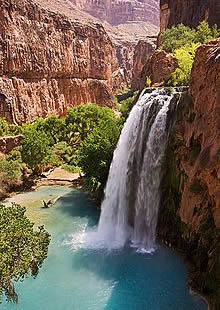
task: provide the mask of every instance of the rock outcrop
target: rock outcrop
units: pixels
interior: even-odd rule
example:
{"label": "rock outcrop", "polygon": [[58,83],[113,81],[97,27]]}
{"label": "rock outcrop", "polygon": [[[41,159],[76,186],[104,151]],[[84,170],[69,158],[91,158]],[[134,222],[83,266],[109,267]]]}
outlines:
{"label": "rock outcrop", "polygon": [[23,136],[22,135],[18,135],[16,136],[8,136],[0,137],[0,153],[6,154],[10,153],[13,149],[21,144],[23,140]]}
{"label": "rock outcrop", "polygon": [[206,20],[211,26],[215,24],[220,25],[220,4],[219,0],[164,0],[160,0],[160,25],[161,31],[181,23],[193,28],[197,26],[200,21]]}
{"label": "rock outcrop", "polygon": [[2,0],[0,6],[0,116],[5,117],[8,121],[16,123],[31,122],[40,117],[45,117],[51,114],[63,115],[69,107],[79,104],[85,104],[93,102],[102,105],[113,106],[111,91],[113,86],[113,74],[118,68],[114,46],[101,24],[85,24],[70,20],[63,15],[54,13],[41,8],[33,0]]}
{"label": "rock outcrop", "polygon": [[190,94],[183,97],[178,106],[177,121],[170,138],[166,163],[167,168],[163,183],[163,193],[162,204],[158,227],[159,236],[184,252],[192,263],[190,281],[191,286],[210,298],[212,309],[220,309],[220,263],[219,259],[220,255],[220,118],[220,39],[199,47],[196,53],[195,61],[192,69],[190,85]]}
{"label": "rock outcrop", "polygon": [[136,77],[132,79],[134,80],[132,86],[134,90],[139,89],[139,90],[143,89],[146,85],[146,78],[149,77],[151,81],[151,86],[155,87],[158,86],[162,86],[166,84],[166,83],[169,79],[171,75],[176,69],[178,67],[178,63],[175,57],[171,54],[164,52],[166,51],[160,50],[156,50],[148,59],[144,66],[143,66],[141,71],[137,70],[136,73]]}
{"label": "rock outcrop", "polygon": [[145,73],[143,71],[143,78],[142,75],[142,71],[151,56],[155,50],[157,45],[150,43],[147,41],[140,40],[136,46],[134,52],[133,61],[132,80],[131,88],[134,90],[142,89],[145,85],[146,77]]}

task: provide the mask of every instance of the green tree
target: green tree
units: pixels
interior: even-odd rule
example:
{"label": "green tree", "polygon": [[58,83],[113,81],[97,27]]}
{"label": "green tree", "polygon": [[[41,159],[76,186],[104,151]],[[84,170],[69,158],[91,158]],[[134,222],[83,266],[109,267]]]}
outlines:
{"label": "green tree", "polygon": [[99,126],[94,129],[81,144],[79,152],[79,165],[86,176],[87,185],[90,191],[94,193],[94,194],[98,194],[100,198],[107,180],[109,170],[113,155],[120,133],[121,129],[121,125],[119,120],[115,119],[113,119],[106,121],[102,121]]}
{"label": "green tree", "polygon": [[84,139],[92,132],[95,127],[99,125],[100,120],[102,121],[111,119],[113,120],[115,118],[114,113],[110,108],[106,107],[101,107],[95,104],[91,104],[89,105],[83,105],[75,107],[69,110],[67,114],[65,124],[66,122],[66,129],[67,133],[66,138],[69,144],[73,147],[77,148]]}
{"label": "green tree", "polygon": [[8,300],[9,301],[14,302],[18,302],[18,297],[14,287],[14,282],[22,281],[29,275],[36,277],[43,262],[46,259],[48,251],[48,247],[50,240],[50,236],[45,230],[43,226],[39,227],[36,231],[33,228],[34,224],[25,216],[25,208],[14,204],[13,206],[7,207],[0,205],[0,298],[4,293]]}
{"label": "green tree", "polygon": [[47,136],[45,132],[38,132],[34,127],[28,128],[24,134],[24,139],[21,150],[22,158],[23,162],[24,162],[32,169],[36,170],[40,167],[39,166],[43,161],[45,157],[49,155],[51,150],[50,147],[50,140]]}
{"label": "green tree", "polygon": [[179,67],[175,70],[175,72],[171,74],[171,77],[168,83],[168,85],[173,86],[181,86],[188,85],[189,83],[190,76],[193,63],[195,56],[195,52],[199,44],[193,43],[192,44],[188,44],[176,50],[174,54],[178,62]]}
{"label": "green tree", "polygon": [[195,42],[202,44],[206,43],[207,42],[212,39],[213,39],[213,36],[212,29],[211,29],[206,21],[202,21],[197,27],[195,34]]}
{"label": "green tree", "polygon": [[64,118],[59,118],[56,116],[52,115],[45,119],[41,119],[37,120],[34,124],[34,126],[38,132],[44,132],[47,136],[51,146],[63,140],[65,136],[65,122]]}
{"label": "green tree", "polygon": [[171,27],[173,28],[168,29],[161,33],[161,42],[162,40],[161,49],[162,49],[173,54],[176,49],[183,47],[184,45],[193,43],[195,40],[195,30],[193,30],[186,26],[182,24],[180,24],[176,26]]}

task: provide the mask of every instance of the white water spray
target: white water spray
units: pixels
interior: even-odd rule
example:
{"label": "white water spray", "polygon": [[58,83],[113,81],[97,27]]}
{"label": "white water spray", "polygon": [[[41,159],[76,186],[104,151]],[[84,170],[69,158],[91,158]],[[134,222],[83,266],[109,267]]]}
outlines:
{"label": "white water spray", "polygon": [[120,248],[130,241],[134,247],[148,252],[153,251],[155,245],[156,229],[160,198],[160,186],[162,175],[162,165],[167,142],[168,133],[166,129],[167,121],[167,114],[171,100],[174,95],[168,95],[162,90],[156,90],[151,93],[143,94],[140,98],[138,102],[133,108],[125,124],[120,137],[119,142],[115,151],[105,191],[105,198],[102,204],[102,210],[98,230],[98,238],[103,246],[109,249]]}

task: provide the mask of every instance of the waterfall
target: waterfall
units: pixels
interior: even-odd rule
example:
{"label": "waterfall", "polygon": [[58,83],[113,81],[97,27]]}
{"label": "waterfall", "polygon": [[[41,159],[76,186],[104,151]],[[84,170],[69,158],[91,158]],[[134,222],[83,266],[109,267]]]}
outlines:
{"label": "waterfall", "polygon": [[98,235],[101,240],[103,246],[111,249],[123,247],[128,242],[142,251],[152,251],[155,246],[156,229],[158,213],[160,201],[160,187],[162,175],[162,165],[168,137],[167,122],[167,114],[171,100],[173,95],[168,94],[163,90],[156,90],[150,93],[142,93],[139,100],[132,110],[124,126],[116,149],[113,158],[105,191],[105,197],[101,207],[101,215],[98,228]]}

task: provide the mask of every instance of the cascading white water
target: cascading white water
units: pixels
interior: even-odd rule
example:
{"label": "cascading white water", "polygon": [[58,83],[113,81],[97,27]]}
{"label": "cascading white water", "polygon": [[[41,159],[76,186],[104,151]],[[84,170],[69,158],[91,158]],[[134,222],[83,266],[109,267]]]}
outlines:
{"label": "cascading white water", "polygon": [[124,246],[129,241],[140,250],[152,251],[155,246],[155,240],[158,212],[160,200],[160,186],[162,175],[162,164],[167,142],[168,133],[166,127],[167,114],[171,100],[174,95],[169,95],[163,90],[156,90],[151,93],[142,94],[139,100],[132,110],[124,126],[116,149],[114,155],[105,191],[105,198],[102,204],[102,208],[98,231],[99,240],[101,240],[102,245],[110,249],[119,248]]}

